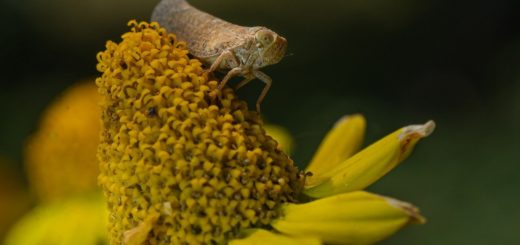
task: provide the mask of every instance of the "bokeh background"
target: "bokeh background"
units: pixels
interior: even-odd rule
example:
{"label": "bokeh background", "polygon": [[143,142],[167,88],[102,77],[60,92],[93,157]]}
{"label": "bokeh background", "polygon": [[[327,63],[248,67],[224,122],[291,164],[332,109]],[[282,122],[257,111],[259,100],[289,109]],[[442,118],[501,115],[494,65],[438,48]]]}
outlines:
{"label": "bokeh background", "polygon": [[[371,187],[372,191],[409,201],[419,206],[429,222],[425,225],[408,227],[382,244],[520,244],[520,190],[520,3],[516,0],[474,1],[428,0],[310,0],[288,1],[192,0],[193,5],[222,18],[243,25],[265,25],[288,38],[290,55],[280,63],[264,70],[275,81],[261,108],[269,122],[285,126],[295,139],[294,160],[301,166],[305,166],[324,135],[337,119],[346,114],[361,113],[368,119],[367,144],[402,126],[434,119],[438,126],[435,133],[420,143],[412,156],[402,165]],[[119,0],[72,1],[68,0],[0,0],[0,17],[2,25],[0,35],[1,78],[0,101],[0,153],[2,157],[0,186],[7,195],[1,197],[2,208],[15,201],[20,202],[4,223],[14,219],[35,202],[23,191],[27,189],[22,151],[27,137],[36,130],[39,118],[45,107],[66,88],[76,82],[95,77],[96,52],[103,50],[106,40],[120,40],[119,36],[127,30],[126,24],[129,19],[147,20],[157,1]],[[257,81],[240,90],[239,95],[248,100],[252,109],[263,84]]]}

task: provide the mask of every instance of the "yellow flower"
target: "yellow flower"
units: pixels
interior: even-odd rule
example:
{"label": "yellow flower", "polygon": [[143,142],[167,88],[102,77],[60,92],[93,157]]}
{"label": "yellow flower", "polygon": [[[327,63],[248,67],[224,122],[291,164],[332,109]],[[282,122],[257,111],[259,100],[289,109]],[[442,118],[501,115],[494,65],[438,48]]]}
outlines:
{"label": "yellow flower", "polygon": [[92,82],[76,84],[64,92],[62,96],[47,108],[43,115],[37,132],[28,140],[25,151],[25,159],[28,178],[31,186],[42,201],[51,201],[66,197],[70,195],[97,189],[97,177],[99,173],[96,155],[97,145],[99,141],[100,123],[99,119],[100,111],[98,103],[100,97],[97,93],[96,87]]}
{"label": "yellow flower", "polygon": [[[425,221],[412,205],[389,198],[361,191],[394,167],[408,155],[419,139],[428,135],[433,129],[433,122],[401,129],[357,153],[364,131],[364,119],[357,115],[341,120],[325,139],[306,173],[298,170],[291,159],[281,150],[277,142],[267,135],[262,121],[256,112],[248,111],[246,103],[238,99],[233,90],[228,88],[218,91],[218,82],[209,78],[198,60],[189,58],[185,44],[178,41],[157,24],[131,21],[131,31],[123,35],[121,43],[107,42],[107,50],[98,54],[98,70],[103,74],[96,82],[103,97],[102,108],[103,134],[98,150],[101,169],[99,181],[104,189],[109,208],[109,240],[111,244],[189,244],[212,243],[257,244],[269,242],[275,244],[372,243],[383,239],[408,223]],[[212,100],[214,93],[220,93],[219,99]]]}
{"label": "yellow flower", "polygon": [[64,245],[83,245],[106,244],[106,235],[107,218],[106,205],[101,195],[97,193],[94,195],[84,195],[63,199],[39,205],[28,213],[12,227],[5,241],[4,245],[37,245],[41,244]]}

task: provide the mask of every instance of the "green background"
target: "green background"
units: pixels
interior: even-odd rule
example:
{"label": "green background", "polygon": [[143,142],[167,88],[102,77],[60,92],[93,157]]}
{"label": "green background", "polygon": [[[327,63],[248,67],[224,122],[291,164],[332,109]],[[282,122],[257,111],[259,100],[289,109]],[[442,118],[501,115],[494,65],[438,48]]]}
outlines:
{"label": "green background", "polygon": [[[269,122],[279,124],[289,129],[295,140],[294,160],[301,166],[306,165],[323,136],[336,120],[345,114],[362,113],[368,119],[367,144],[402,126],[434,119],[438,126],[433,135],[422,141],[408,160],[368,190],[412,202],[420,207],[429,222],[423,226],[410,226],[382,244],[520,244],[520,202],[520,52],[519,3],[514,0],[481,1],[417,0],[316,0],[284,1],[192,0],[193,5],[222,18],[241,25],[265,25],[288,39],[290,55],[280,63],[263,70],[273,78],[273,86],[261,108]],[[95,54],[104,49],[105,40],[120,40],[119,36],[127,30],[126,24],[129,19],[147,20],[156,1],[118,0],[109,1],[31,0],[1,0],[0,7],[2,30],[0,34],[1,78],[0,101],[0,154],[11,158],[23,177],[22,150],[23,141],[36,127],[40,113],[51,100],[72,83],[97,76]],[[251,109],[263,83],[256,81],[238,91],[239,95],[248,101]]]}

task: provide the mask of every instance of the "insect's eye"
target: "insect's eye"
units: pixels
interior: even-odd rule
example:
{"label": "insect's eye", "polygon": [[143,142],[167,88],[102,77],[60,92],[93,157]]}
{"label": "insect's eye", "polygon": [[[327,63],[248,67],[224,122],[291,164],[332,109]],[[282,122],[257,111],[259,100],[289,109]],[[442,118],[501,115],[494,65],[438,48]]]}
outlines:
{"label": "insect's eye", "polygon": [[266,30],[262,30],[257,32],[255,37],[258,43],[265,47],[268,46],[272,44],[275,38],[274,34],[270,31]]}

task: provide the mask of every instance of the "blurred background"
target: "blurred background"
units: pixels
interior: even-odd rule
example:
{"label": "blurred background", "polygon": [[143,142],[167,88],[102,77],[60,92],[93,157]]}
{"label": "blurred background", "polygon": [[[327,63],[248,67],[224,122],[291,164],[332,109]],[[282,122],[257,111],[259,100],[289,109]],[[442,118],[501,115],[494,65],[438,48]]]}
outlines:
{"label": "blurred background", "polygon": [[[520,2],[513,0],[480,1],[416,0],[311,0],[287,1],[191,0],[193,5],[229,21],[246,26],[264,25],[286,37],[289,42],[289,55],[280,63],[263,70],[273,78],[273,86],[261,107],[266,119],[289,130],[295,141],[293,159],[303,168],[312,156],[321,139],[337,119],[346,114],[361,113],[368,119],[366,145],[402,126],[434,120],[438,126],[434,134],[422,141],[408,160],[368,190],[412,202],[418,206],[429,220],[426,225],[408,227],[382,244],[519,244],[520,210],[520,53]],[[3,24],[0,36],[1,77],[0,102],[0,165],[0,209],[13,211],[0,215],[0,239],[9,225],[38,201],[29,193],[23,152],[28,137],[36,131],[43,111],[55,97],[76,82],[96,78],[96,52],[103,50],[106,40],[120,41],[120,35],[127,31],[126,22],[131,19],[148,20],[153,7],[159,1],[111,0],[68,1],[64,0],[0,0],[0,19]],[[239,95],[247,100],[252,108],[263,84],[257,80],[240,90]]]}

